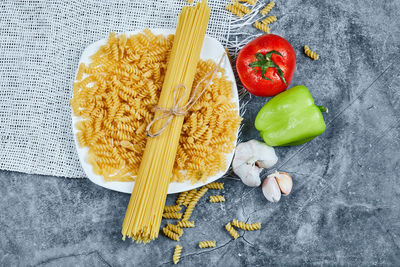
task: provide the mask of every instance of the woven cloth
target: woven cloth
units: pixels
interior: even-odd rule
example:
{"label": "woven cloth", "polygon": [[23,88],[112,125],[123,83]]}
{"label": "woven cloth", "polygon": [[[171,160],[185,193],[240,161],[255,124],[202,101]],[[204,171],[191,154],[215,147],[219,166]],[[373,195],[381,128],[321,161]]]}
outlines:
{"label": "woven cloth", "polygon": [[[186,1],[180,0],[58,0],[0,0],[0,165],[0,169],[39,174],[69,177],[85,177],[80,165],[73,141],[69,100],[72,96],[72,85],[79,58],[84,48],[94,41],[107,37],[110,31],[121,32],[147,28],[175,28],[179,12]],[[226,42],[232,15],[223,9],[227,2],[223,0],[208,0],[212,11],[207,33],[222,42]]]}

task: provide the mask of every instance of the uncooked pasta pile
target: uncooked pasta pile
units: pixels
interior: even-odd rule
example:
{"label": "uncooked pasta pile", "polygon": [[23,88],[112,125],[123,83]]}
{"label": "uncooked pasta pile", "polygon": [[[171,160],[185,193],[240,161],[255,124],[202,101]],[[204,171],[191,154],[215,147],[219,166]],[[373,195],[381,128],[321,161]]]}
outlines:
{"label": "uncooked pasta pile", "polygon": [[[75,116],[82,118],[76,125],[78,131],[77,138],[81,146],[89,148],[88,159],[95,173],[103,176],[106,181],[132,181],[136,175],[142,158],[146,142],[146,127],[153,119],[155,106],[158,102],[166,71],[167,61],[172,45],[174,36],[155,35],[148,28],[142,33],[128,36],[111,33],[106,43],[92,56],[90,65],[81,64],[74,85],[74,94],[71,104]],[[219,67],[217,74],[200,98],[185,116],[171,181],[179,181],[190,180],[195,183],[226,169],[226,154],[232,152],[235,145],[236,135],[241,119],[238,114],[236,103],[232,101],[232,85],[225,74],[224,69]],[[216,63],[210,60],[199,60],[193,88],[205,77],[217,67]],[[201,92],[208,83],[203,82],[197,90]]]}

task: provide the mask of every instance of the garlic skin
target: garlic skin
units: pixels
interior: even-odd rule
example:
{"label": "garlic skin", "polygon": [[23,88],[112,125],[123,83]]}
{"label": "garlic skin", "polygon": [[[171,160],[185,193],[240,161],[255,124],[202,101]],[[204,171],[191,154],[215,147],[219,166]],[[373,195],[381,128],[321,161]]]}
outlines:
{"label": "garlic skin", "polygon": [[237,146],[234,158],[232,164],[233,171],[240,177],[244,184],[248,186],[254,187],[258,187],[261,183],[259,175],[263,168],[269,168],[276,164],[278,158],[275,153],[274,148],[270,147],[264,143],[256,140],[251,140],[247,142],[241,143]]}
{"label": "garlic skin", "polygon": [[234,172],[239,176],[244,184],[251,187],[256,187],[260,186],[261,182],[260,178],[259,176],[262,170],[262,169],[254,165],[241,164],[235,168],[233,168]]}
{"label": "garlic skin", "polygon": [[273,202],[277,202],[280,200],[281,196],[281,191],[275,177],[270,175],[263,181],[262,186],[262,190],[265,197],[268,201]]}
{"label": "garlic skin", "polygon": [[279,187],[282,193],[282,194],[286,196],[290,194],[291,191],[293,186],[293,182],[291,177],[288,173],[284,172],[278,172],[274,173],[276,179]]}

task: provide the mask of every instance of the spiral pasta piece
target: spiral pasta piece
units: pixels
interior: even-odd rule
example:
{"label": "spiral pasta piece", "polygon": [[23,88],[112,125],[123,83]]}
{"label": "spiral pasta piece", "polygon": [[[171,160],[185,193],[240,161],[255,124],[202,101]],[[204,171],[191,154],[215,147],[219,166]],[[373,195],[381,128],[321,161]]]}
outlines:
{"label": "spiral pasta piece", "polygon": [[249,224],[244,223],[246,222],[239,221],[235,219],[233,219],[232,224],[234,226],[242,229],[248,231],[252,231],[261,229],[261,224],[260,222]]}
{"label": "spiral pasta piece", "polygon": [[274,16],[270,16],[262,20],[261,22],[266,25],[271,23],[277,21],[277,20],[276,16],[272,15]]}
{"label": "spiral pasta piece", "polygon": [[229,11],[235,15],[241,18],[246,14],[243,12],[237,7],[232,4],[227,4],[225,7],[225,9]]}
{"label": "spiral pasta piece", "polygon": [[212,203],[225,202],[225,197],[221,195],[216,195],[214,196],[210,196],[210,202]]}
{"label": "spiral pasta piece", "polygon": [[270,2],[261,10],[260,9],[260,14],[264,16],[270,12],[275,5],[275,2],[272,1]]}
{"label": "spiral pasta piece", "polygon": [[208,188],[204,187],[202,187],[193,197],[191,201],[187,207],[184,214],[182,218],[182,221],[188,221],[193,211],[199,200],[208,190]]}
{"label": "spiral pasta piece", "polygon": [[270,27],[269,27],[266,25],[258,21],[257,20],[254,24],[254,27],[268,34],[270,33]]}
{"label": "spiral pasta piece", "polygon": [[182,228],[191,228],[195,227],[195,225],[194,221],[189,221],[185,220],[187,221],[179,221],[177,222],[177,226],[178,226]]}
{"label": "spiral pasta piece", "polygon": [[179,205],[183,205],[184,202],[188,193],[188,191],[183,191],[185,192],[181,192],[178,197],[176,201],[176,204]]}
{"label": "spiral pasta piece", "polygon": [[319,59],[319,55],[315,52],[310,49],[308,45],[305,45],[304,48],[304,53],[309,57],[314,60],[318,60]]}
{"label": "spiral pasta piece", "polygon": [[170,219],[181,219],[182,217],[182,213],[174,212],[165,212],[167,213],[163,213],[163,218]]}
{"label": "spiral pasta piece", "polygon": [[180,236],[177,234],[173,232],[165,227],[164,226],[163,231],[164,235],[169,238],[176,241],[180,241]]}
{"label": "spiral pasta piece", "polygon": [[194,197],[197,192],[197,190],[195,189],[191,189],[193,190],[190,190],[186,196],[185,201],[183,203],[184,206],[186,206],[191,202],[193,197]]}
{"label": "spiral pasta piece", "polygon": [[251,13],[251,9],[250,9],[247,7],[239,3],[239,1],[233,1],[233,6],[240,10],[242,13],[246,14],[246,15]]}
{"label": "spiral pasta piece", "polygon": [[177,212],[181,210],[181,207],[178,205],[174,205],[176,206],[165,206],[164,209],[164,213]]}
{"label": "spiral pasta piece", "polygon": [[183,234],[183,229],[176,225],[169,223],[168,223],[166,227],[167,229],[172,231],[174,232],[180,236]]}
{"label": "spiral pasta piece", "polygon": [[237,239],[239,236],[238,232],[232,227],[231,223],[229,223],[225,225],[225,228],[231,236],[235,239]]}
{"label": "spiral pasta piece", "polygon": [[188,221],[191,216],[195,206],[196,206],[197,203],[195,202],[190,202],[186,209],[184,214],[182,218],[182,221]]}
{"label": "spiral pasta piece", "polygon": [[220,190],[224,189],[224,183],[220,182],[214,182],[210,183],[206,185],[205,186],[209,189],[213,189]]}
{"label": "spiral pasta piece", "polygon": [[173,260],[174,264],[177,264],[179,262],[181,254],[183,247],[179,245],[176,245],[173,256]]}
{"label": "spiral pasta piece", "polygon": [[199,247],[200,248],[211,248],[216,246],[216,241],[202,241],[198,243]]}
{"label": "spiral pasta piece", "polygon": [[197,203],[200,199],[208,190],[208,188],[206,187],[202,187],[193,197],[191,201],[191,202],[195,202],[197,205]]}

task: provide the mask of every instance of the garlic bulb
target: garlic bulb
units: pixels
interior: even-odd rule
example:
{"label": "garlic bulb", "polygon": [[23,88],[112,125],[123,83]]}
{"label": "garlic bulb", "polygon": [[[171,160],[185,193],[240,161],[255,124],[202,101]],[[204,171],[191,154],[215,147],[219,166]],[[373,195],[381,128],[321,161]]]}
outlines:
{"label": "garlic bulb", "polygon": [[256,140],[250,140],[250,141],[239,144],[236,149],[235,156],[232,163],[233,171],[240,177],[244,184],[252,187],[256,187],[260,185],[261,181],[259,175],[263,168],[269,168],[275,165],[278,160],[273,147],[270,147],[264,143]]}
{"label": "garlic bulb", "polygon": [[268,201],[273,202],[277,202],[280,200],[281,196],[281,192],[278,184],[276,180],[275,176],[273,176],[269,175],[263,182],[262,186],[262,190],[265,197]]}

